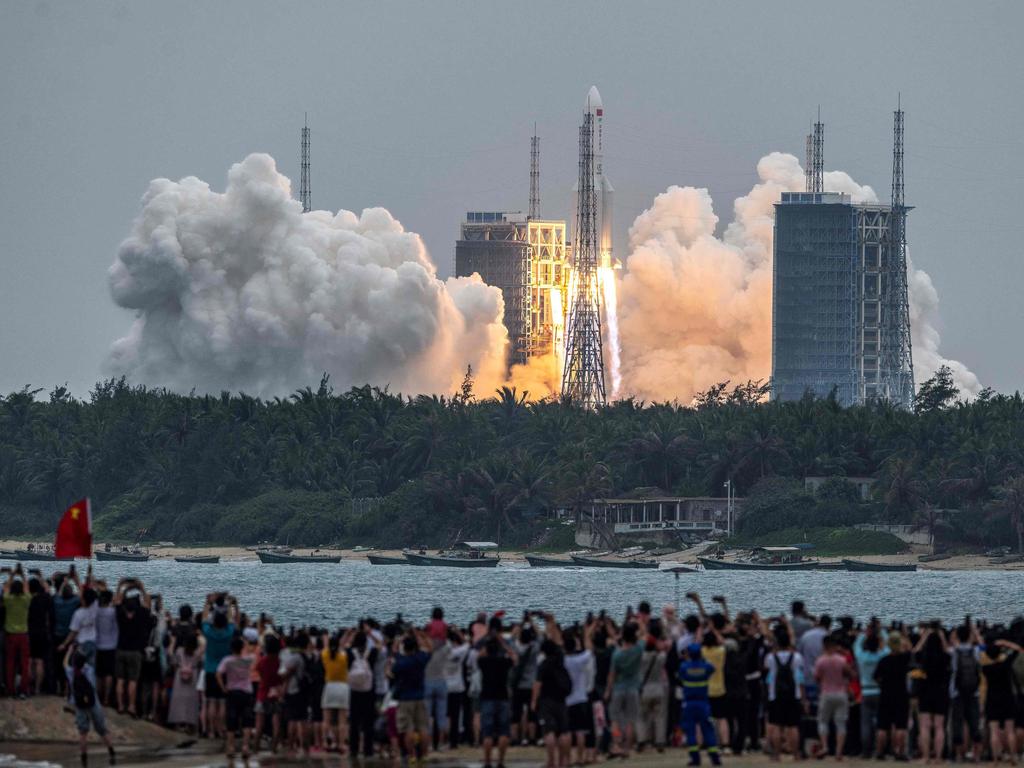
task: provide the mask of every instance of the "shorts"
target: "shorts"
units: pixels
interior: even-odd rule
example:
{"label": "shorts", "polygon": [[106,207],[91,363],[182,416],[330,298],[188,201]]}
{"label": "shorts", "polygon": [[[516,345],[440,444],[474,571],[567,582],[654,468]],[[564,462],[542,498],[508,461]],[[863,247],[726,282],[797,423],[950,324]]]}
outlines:
{"label": "shorts", "polygon": [[408,700],[398,702],[396,723],[399,733],[404,734],[416,732],[426,733],[429,727],[426,705],[422,699]]}
{"label": "shorts", "polygon": [[106,721],[102,706],[97,701],[92,708],[88,709],[80,708],[76,708],[75,713],[75,723],[79,734],[87,734],[90,729],[90,724],[97,734],[102,737],[107,733]]}
{"label": "shorts", "polygon": [[558,736],[569,732],[568,713],[566,705],[563,700],[540,699],[537,710],[537,719],[542,734],[546,735],[550,733]]}
{"label": "shorts", "polygon": [[117,650],[115,660],[115,675],[118,680],[138,681],[141,673],[142,663],[142,653],[138,651],[129,651]]}
{"label": "shorts", "polygon": [[788,700],[777,700],[768,702],[768,721],[770,725],[781,727],[799,727],[802,717],[801,701],[797,699],[792,699]]}
{"label": "shorts", "polygon": [[515,688],[512,692],[511,713],[512,721],[518,724],[521,723],[524,711],[532,717],[530,708],[532,697],[532,689]]}
{"label": "shorts", "polygon": [[218,681],[215,673],[211,672],[205,672],[204,677],[204,695],[207,700],[219,700],[225,698],[225,694]]}
{"label": "shorts", "polygon": [[845,734],[849,711],[849,700],[845,691],[840,693],[831,692],[822,694],[819,700],[818,709],[818,723],[819,733],[827,733],[830,722],[834,722],[837,734]]}
{"label": "shorts", "polygon": [[47,659],[50,655],[50,646],[49,637],[45,634],[35,634],[29,633],[29,655],[31,659]]}
{"label": "shorts", "polygon": [[286,694],[284,698],[284,711],[286,718],[289,722],[306,722],[309,716],[309,709],[306,695],[301,693]]}
{"label": "shorts", "polygon": [[902,697],[880,696],[877,720],[877,729],[881,731],[887,731],[891,729],[906,730],[909,722],[909,697]]}
{"label": "shorts", "polygon": [[948,712],[950,707],[950,698],[947,688],[938,689],[934,686],[931,687],[925,686],[920,690],[919,701],[919,710],[920,714],[941,715],[945,716]]}
{"label": "shorts", "polygon": [[622,725],[629,724],[635,724],[639,718],[639,694],[636,690],[617,691],[613,690],[609,706],[608,718],[609,722]]}
{"label": "shorts", "polygon": [[265,699],[261,701],[259,699],[255,703],[253,712],[263,714],[268,717],[279,715],[281,711],[280,701],[277,699]]}
{"label": "shorts", "polygon": [[711,716],[715,719],[729,719],[732,715],[734,708],[731,701],[724,695],[709,698]]}
{"label": "shorts", "polygon": [[324,710],[348,710],[350,707],[350,689],[348,684],[343,682],[326,682],[322,695],[320,699],[320,708]]}
{"label": "shorts", "polygon": [[480,725],[482,737],[492,739],[510,736],[511,714],[511,708],[509,700],[480,700]]}
{"label": "shorts", "polygon": [[117,653],[116,649],[111,649],[107,650],[97,650],[96,661],[96,673],[97,677],[114,677],[116,673],[116,661]]}
{"label": "shorts", "polygon": [[253,697],[251,693],[237,690],[228,690],[226,696],[226,709],[225,716],[227,731],[232,732],[237,732],[242,729],[248,729],[254,727]]}
{"label": "shorts", "polygon": [[593,705],[588,701],[568,706],[568,729],[570,733],[591,732],[593,729]]}

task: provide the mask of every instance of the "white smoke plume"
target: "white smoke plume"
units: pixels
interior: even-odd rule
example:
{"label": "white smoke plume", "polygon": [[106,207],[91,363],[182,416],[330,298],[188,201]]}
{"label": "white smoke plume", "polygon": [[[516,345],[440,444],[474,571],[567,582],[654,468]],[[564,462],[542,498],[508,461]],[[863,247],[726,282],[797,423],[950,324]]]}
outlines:
{"label": "white smoke plume", "polygon": [[[775,152],[761,159],[756,167],[760,181],[734,204],[734,218],[720,238],[714,234],[718,221],[707,189],[673,186],[655,198],[653,205],[636,219],[630,230],[629,254],[619,290],[623,392],[648,400],[688,400],[717,382],[768,379],[771,371],[771,321],[773,206],[785,191],[803,191],[805,182],[804,172],[795,156]],[[938,335],[934,326],[937,313],[937,295],[926,272],[912,270],[909,279],[916,380],[928,377],[943,363],[951,366],[965,395],[977,394],[978,380],[960,363],[943,359],[938,353]],[[825,190],[850,194],[855,202],[872,202],[878,199],[871,187],[859,185],[844,172],[834,171],[824,173]]]}
{"label": "white smoke plume", "polygon": [[267,154],[252,154],[229,170],[226,192],[218,193],[196,177],[154,180],[143,198],[142,210],[109,271],[109,285],[115,302],[138,313],[129,334],[115,342],[107,362],[108,372],[138,382],[183,391],[241,390],[262,396],[281,395],[317,382],[326,371],[337,389],[369,383],[408,393],[452,393],[472,364],[479,392],[488,392],[502,382],[507,335],[502,323],[503,305],[500,291],[474,278],[439,279],[419,235],[404,230],[385,208],[370,208],[357,215],[349,211],[302,213],[300,204],[291,198],[290,183]]}

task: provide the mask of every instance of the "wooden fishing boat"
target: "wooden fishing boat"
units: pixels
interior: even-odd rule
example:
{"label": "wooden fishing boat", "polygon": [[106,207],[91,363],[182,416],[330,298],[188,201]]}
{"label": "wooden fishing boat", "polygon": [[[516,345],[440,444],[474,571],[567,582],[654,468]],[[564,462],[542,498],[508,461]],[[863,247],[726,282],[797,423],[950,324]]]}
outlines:
{"label": "wooden fishing boat", "polygon": [[75,559],[70,557],[64,557],[58,558],[52,550],[48,551],[34,549],[30,550],[14,550],[13,555],[18,561],[67,561]]}
{"label": "wooden fishing boat", "polygon": [[410,565],[410,561],[403,556],[397,557],[370,554],[366,556],[370,563],[376,565]]}
{"label": "wooden fishing boat", "polygon": [[220,557],[215,555],[196,555],[194,556],[177,556],[174,558],[176,562],[192,564],[218,564],[220,560]]}
{"label": "wooden fishing boat", "polygon": [[331,563],[335,564],[340,562],[341,558],[340,556],[316,554],[303,555],[291,554],[281,554],[267,550],[255,552],[262,563],[267,564],[314,563]]}
{"label": "wooden fishing boat", "polygon": [[849,559],[843,559],[842,562],[847,570],[857,572],[915,572],[917,569],[917,565],[913,563],[899,564],[892,564],[874,563]]}
{"label": "wooden fishing boat", "polygon": [[769,571],[804,571],[827,570],[844,570],[843,562],[824,563],[816,559],[810,559],[803,556],[803,549],[799,547],[770,547],[755,547],[748,558],[737,560],[727,560],[709,557],[699,557],[698,559],[706,570],[746,570]]}
{"label": "wooden fishing boat", "polygon": [[145,562],[151,558],[148,553],[137,549],[124,549],[122,550],[97,550],[93,553],[96,559],[102,561],[114,561]]}
{"label": "wooden fishing boat", "polygon": [[589,557],[577,555],[571,555],[572,559],[575,564],[592,568],[646,569],[658,569],[658,562],[651,560],[627,559],[614,560]]}
{"label": "wooden fishing boat", "polygon": [[571,567],[577,565],[570,559],[550,557],[532,554],[526,554],[525,558],[531,567],[539,568],[552,567]]}
{"label": "wooden fishing boat", "polygon": [[487,556],[488,552],[496,551],[498,547],[496,543],[492,542],[460,541],[449,551],[443,551],[434,556],[420,552],[405,552],[404,554],[409,563],[419,566],[474,568],[492,568],[497,566],[500,558]]}

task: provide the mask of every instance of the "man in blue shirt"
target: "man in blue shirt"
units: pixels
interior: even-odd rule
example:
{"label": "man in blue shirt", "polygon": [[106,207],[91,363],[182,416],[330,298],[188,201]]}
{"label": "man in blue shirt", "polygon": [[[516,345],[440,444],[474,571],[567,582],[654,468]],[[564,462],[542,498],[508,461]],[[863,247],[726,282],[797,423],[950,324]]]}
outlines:
{"label": "man in blue shirt", "polygon": [[708,689],[710,679],[716,669],[701,656],[701,645],[695,643],[687,646],[687,656],[680,664],[678,675],[683,691],[683,699],[681,725],[684,730],[690,758],[689,765],[700,766],[700,749],[697,739],[697,728],[701,730],[701,737],[713,765],[721,765],[715,730],[711,717]]}
{"label": "man in blue shirt", "polygon": [[425,669],[431,656],[432,640],[427,634],[417,629],[413,629],[400,640],[400,652],[393,657],[391,672],[394,684],[394,697],[398,703],[397,718],[397,727],[405,742],[408,755],[415,756],[415,764],[420,766],[429,742],[429,723],[425,703]]}

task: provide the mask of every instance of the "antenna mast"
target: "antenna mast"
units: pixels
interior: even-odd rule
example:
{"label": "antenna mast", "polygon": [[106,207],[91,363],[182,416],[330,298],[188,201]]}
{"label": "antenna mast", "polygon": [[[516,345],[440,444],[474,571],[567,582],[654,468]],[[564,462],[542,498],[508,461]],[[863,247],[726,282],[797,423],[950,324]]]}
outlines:
{"label": "antenna mast", "polygon": [[805,192],[809,193],[813,191],[813,180],[814,176],[813,171],[814,158],[813,141],[813,133],[808,133],[806,137],[805,154]]}
{"label": "antenna mast", "polygon": [[539,138],[537,134],[535,122],[534,127],[534,133],[531,139],[530,191],[528,214],[528,219],[535,219],[540,217],[540,199],[539,176]]}
{"label": "antenna mast", "polygon": [[818,111],[818,120],[814,123],[812,145],[812,167],[811,192],[820,193],[824,191],[823,186],[823,153],[824,125],[820,119],[820,105]]}
{"label": "antenna mast", "polygon": [[594,111],[588,108],[579,131],[579,174],[573,281],[566,331],[566,352],[561,391],[563,396],[588,408],[595,408],[606,404],[605,375],[600,317],[601,310],[598,280],[598,255],[594,153]]}
{"label": "antenna mast", "polygon": [[304,126],[301,133],[300,190],[298,194],[303,207],[303,212],[309,212],[311,208],[310,171],[310,131],[308,127],[308,114],[304,116]]}

